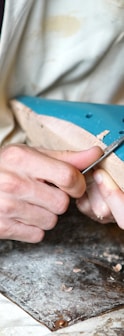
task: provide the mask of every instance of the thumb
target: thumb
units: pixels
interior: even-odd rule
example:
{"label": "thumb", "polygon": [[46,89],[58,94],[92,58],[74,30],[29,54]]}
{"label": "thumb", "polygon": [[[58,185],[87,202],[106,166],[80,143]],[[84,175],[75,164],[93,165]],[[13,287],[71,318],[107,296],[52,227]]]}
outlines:
{"label": "thumb", "polygon": [[102,149],[100,147],[96,146],[86,150],[80,151],[74,151],[66,150],[62,151],[48,150],[40,148],[40,150],[38,147],[38,150],[48,156],[56,159],[62,161],[66,162],[73,165],[75,167],[80,170],[82,170],[91,164],[99,158],[103,153]]}
{"label": "thumb", "polygon": [[103,169],[98,169],[93,175],[96,182],[99,187],[99,189],[103,198],[107,204],[117,223],[120,228],[124,229],[124,219],[123,221],[124,215],[124,194],[123,192],[113,180],[106,171],[102,170]]}

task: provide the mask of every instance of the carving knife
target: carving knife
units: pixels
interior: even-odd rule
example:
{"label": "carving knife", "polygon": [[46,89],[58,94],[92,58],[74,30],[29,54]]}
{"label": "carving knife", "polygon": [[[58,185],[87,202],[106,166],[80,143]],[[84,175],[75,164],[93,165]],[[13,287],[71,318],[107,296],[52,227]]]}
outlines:
{"label": "carving knife", "polygon": [[118,139],[111,144],[105,148],[103,155],[89,166],[81,172],[83,175],[90,171],[93,168],[97,165],[104,159],[107,157],[124,142],[124,136],[122,136],[122,137]]}

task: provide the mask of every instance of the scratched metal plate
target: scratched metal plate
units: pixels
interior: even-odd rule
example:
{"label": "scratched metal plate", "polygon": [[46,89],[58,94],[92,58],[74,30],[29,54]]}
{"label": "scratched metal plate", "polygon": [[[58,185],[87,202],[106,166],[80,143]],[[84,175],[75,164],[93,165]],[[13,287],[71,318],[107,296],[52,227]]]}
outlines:
{"label": "scratched metal plate", "polygon": [[[0,291],[15,302],[36,319],[46,325],[52,330],[59,329],[60,325],[64,327],[100,314],[124,306],[124,233],[115,224],[101,225],[90,220],[78,212],[73,202],[72,203],[69,210],[64,216],[60,216],[58,224],[54,230],[47,232],[45,240],[41,243],[35,245],[17,242],[1,241],[0,244]],[[115,272],[113,268],[116,264],[120,264],[123,269],[119,272]]]}
{"label": "scratched metal plate", "polygon": [[[124,336],[124,309],[120,309],[118,310],[112,311],[108,313],[103,314],[97,317],[94,317],[74,325],[68,327],[63,329],[58,330],[56,335],[56,331],[52,333],[52,336],[102,336]],[[50,334],[46,335],[50,336]]]}

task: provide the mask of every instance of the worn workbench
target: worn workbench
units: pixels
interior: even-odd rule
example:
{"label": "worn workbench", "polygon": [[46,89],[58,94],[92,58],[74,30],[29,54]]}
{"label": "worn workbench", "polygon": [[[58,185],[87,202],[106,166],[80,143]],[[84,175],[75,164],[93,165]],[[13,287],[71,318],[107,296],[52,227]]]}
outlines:
{"label": "worn workbench", "polygon": [[[119,311],[119,309],[124,308],[124,235],[122,230],[118,228],[116,224],[103,225],[96,223],[79,213],[75,206],[73,200],[67,213],[59,218],[58,224],[54,230],[47,232],[44,241],[38,244],[29,244],[13,241],[0,241],[0,291],[7,297],[21,307],[37,320],[43,323],[52,331],[69,326],[73,325],[79,322],[95,316],[101,316],[110,311]],[[121,333],[116,335],[122,335],[122,331]]]}

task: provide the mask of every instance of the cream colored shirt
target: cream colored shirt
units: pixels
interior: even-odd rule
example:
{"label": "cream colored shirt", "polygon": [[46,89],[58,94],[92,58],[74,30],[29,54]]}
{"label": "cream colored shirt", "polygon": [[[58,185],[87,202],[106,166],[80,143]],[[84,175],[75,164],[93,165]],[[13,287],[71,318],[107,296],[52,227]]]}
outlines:
{"label": "cream colored shirt", "polygon": [[0,46],[0,144],[8,142],[24,142],[25,136],[16,124],[14,118],[12,111],[7,105],[10,99],[19,95],[33,95],[41,94],[41,96],[48,98],[101,103],[105,103],[124,104],[124,0],[49,0],[6,0],[5,10],[1,37]]}

